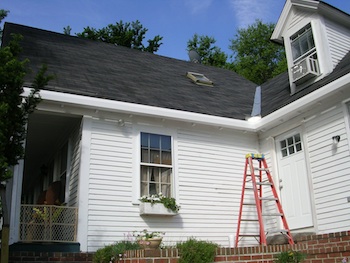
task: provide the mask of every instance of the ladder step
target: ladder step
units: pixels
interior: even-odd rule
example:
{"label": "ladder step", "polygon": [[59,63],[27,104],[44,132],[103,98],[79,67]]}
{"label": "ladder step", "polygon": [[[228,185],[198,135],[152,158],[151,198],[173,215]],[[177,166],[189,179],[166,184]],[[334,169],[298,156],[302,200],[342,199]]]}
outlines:
{"label": "ladder step", "polygon": [[289,231],[285,229],[282,229],[278,230],[269,230],[265,232],[268,234],[274,234],[278,233],[287,234],[288,232]]}
{"label": "ladder step", "polygon": [[258,199],[262,200],[269,201],[276,201],[279,199],[272,197],[261,197]]}
{"label": "ladder step", "polygon": [[261,235],[257,234],[241,234],[237,236],[244,237],[258,237]]}
{"label": "ladder step", "polygon": [[260,185],[271,185],[269,186],[274,185],[272,183],[268,182],[258,182],[255,184]]}
{"label": "ladder step", "polygon": [[279,213],[262,213],[262,216],[283,216],[283,214]]}
{"label": "ladder step", "polygon": [[256,203],[243,203],[243,205],[256,206]]}
{"label": "ladder step", "polygon": [[249,221],[256,222],[260,220],[256,219],[241,219],[241,221],[242,221],[251,222]]}
{"label": "ladder step", "polygon": [[269,169],[267,168],[254,168],[254,170],[260,171],[264,171],[269,172]]}

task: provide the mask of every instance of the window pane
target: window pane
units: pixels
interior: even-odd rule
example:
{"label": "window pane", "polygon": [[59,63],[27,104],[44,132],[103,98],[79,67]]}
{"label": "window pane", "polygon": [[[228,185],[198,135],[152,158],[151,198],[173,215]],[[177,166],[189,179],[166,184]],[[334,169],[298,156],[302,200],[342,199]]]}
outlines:
{"label": "window pane", "polygon": [[150,153],[151,154],[151,158],[150,163],[154,163],[159,164],[160,162],[160,154],[158,150],[151,150]]}
{"label": "window pane", "polygon": [[282,152],[282,157],[284,157],[288,155],[287,153],[287,149],[283,149]]}
{"label": "window pane", "polygon": [[154,183],[150,183],[149,186],[149,195],[154,195],[159,193],[158,189],[159,185],[159,184]]}
{"label": "window pane", "polygon": [[164,183],[170,183],[171,181],[172,170],[169,168],[162,168],[161,173],[161,182]]}
{"label": "window pane", "polygon": [[141,149],[141,162],[150,162],[148,149],[143,149],[145,148]]}
{"label": "window pane", "polygon": [[296,142],[300,142],[300,134],[298,134],[294,136],[295,143]]}
{"label": "window pane", "polygon": [[159,135],[154,134],[150,134],[150,145],[151,149],[160,149],[160,139]]}
{"label": "window pane", "polygon": [[162,161],[161,163],[163,164],[170,165],[172,164],[171,156],[171,152],[162,151],[161,153],[162,159],[161,157]]}
{"label": "window pane", "polygon": [[284,140],[280,142],[281,148],[285,148],[286,146],[286,141]]}
{"label": "window pane", "polygon": [[141,181],[144,182],[148,182],[148,167],[142,166],[141,169]]}
{"label": "window pane", "polygon": [[171,151],[171,137],[169,136],[161,136],[161,148],[162,150]]}
{"label": "window pane", "polygon": [[161,190],[162,194],[167,197],[171,197],[170,185],[162,185]]}
{"label": "window pane", "polygon": [[293,154],[295,152],[294,147],[295,146],[291,146],[287,149],[289,149],[289,155]]}
{"label": "window pane", "polygon": [[149,195],[148,188],[148,186],[149,184],[145,182],[142,182],[141,185],[141,196],[148,195]]}
{"label": "window pane", "polygon": [[293,137],[291,137],[287,139],[288,146],[293,145]]}
{"label": "window pane", "polygon": [[148,143],[149,135],[150,134],[142,133],[141,134],[141,147],[144,148],[148,148],[149,146],[149,141]]}
{"label": "window pane", "polygon": [[298,152],[302,150],[302,148],[301,143],[297,143],[299,144],[296,144],[296,151]]}

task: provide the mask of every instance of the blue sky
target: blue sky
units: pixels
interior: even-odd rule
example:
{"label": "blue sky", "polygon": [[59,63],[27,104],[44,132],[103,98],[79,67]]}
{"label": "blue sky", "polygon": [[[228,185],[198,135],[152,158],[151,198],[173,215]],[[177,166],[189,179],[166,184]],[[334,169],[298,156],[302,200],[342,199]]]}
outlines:
{"label": "blue sky", "polygon": [[[276,23],[286,0],[98,0],[0,0],[0,9],[10,10],[9,14],[5,21],[16,23],[39,28],[62,33],[64,27],[69,25],[72,29],[72,34],[82,31],[84,27],[89,26],[99,29],[117,21],[130,22],[137,20],[147,29],[146,39],[152,38],[158,34],[163,36],[162,45],[156,54],[179,59],[188,60],[186,48],[187,42],[195,34],[212,36],[217,40],[216,45],[229,55],[233,54],[228,48],[231,39],[233,39],[238,29],[254,23],[257,18],[266,23],[270,22]],[[328,3],[350,14],[350,0],[324,0]]]}

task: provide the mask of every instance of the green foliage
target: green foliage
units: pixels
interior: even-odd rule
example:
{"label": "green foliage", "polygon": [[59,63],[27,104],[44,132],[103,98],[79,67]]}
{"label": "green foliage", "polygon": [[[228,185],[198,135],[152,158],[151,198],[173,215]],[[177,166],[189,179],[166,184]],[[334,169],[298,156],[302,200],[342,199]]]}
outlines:
{"label": "green foliage", "polygon": [[[8,15],[9,11],[2,9],[0,9],[0,25],[2,21],[7,15]],[[1,44],[2,30],[2,29],[0,29],[0,42]]]}
{"label": "green foliage", "polygon": [[102,248],[97,250],[95,254],[93,256],[93,263],[108,263],[116,259],[122,258],[125,251],[130,250],[136,250],[141,248],[137,242],[125,241],[121,241],[110,245],[108,245]]}
{"label": "green foliage", "polygon": [[262,23],[259,19],[254,24],[245,29],[240,29],[236,35],[235,39],[231,40],[230,49],[234,52],[233,56],[234,60],[231,68],[239,74],[243,76],[257,84],[261,84],[287,70],[287,65],[284,47],[270,41],[270,38],[273,32],[275,25],[274,23],[266,24]]}
{"label": "green foliage", "polygon": [[180,258],[178,262],[179,263],[207,263],[214,262],[215,255],[218,245],[211,242],[203,241],[199,241],[194,238],[191,238],[187,240],[187,241],[179,243],[175,246],[178,248]]}
{"label": "green foliage", "polygon": [[162,37],[158,35],[151,39],[147,40],[148,46],[144,46],[143,42],[146,33],[149,29],[144,28],[140,22],[141,21],[136,20],[135,22],[128,23],[124,23],[121,21],[114,24],[110,24],[107,26],[100,29],[96,29],[88,26],[89,27],[84,28],[83,32],[77,34],[78,37],[86,38],[101,41],[131,48],[152,53],[157,52],[161,44]]}
{"label": "green foliage", "polygon": [[72,29],[68,24],[68,26],[63,28],[63,33],[66,35],[71,35],[71,31]]}
{"label": "green foliage", "polygon": [[28,97],[22,97],[24,78],[27,72],[26,66],[29,60],[19,60],[18,57],[21,51],[20,42],[22,37],[18,35],[13,35],[12,39],[6,47],[1,48],[0,53],[0,141],[0,181],[4,182],[9,179],[12,175],[9,167],[17,164],[19,159],[23,158],[24,150],[23,143],[26,133],[25,126],[28,120],[28,116],[35,108],[40,101],[39,89],[45,86],[52,77],[45,75],[47,68],[43,66],[35,78],[32,85],[32,91]]}
{"label": "green foliage", "polygon": [[306,258],[306,254],[296,251],[290,250],[288,251],[280,252],[280,253],[276,255],[275,263],[297,263],[301,262]]}
{"label": "green foliage", "polygon": [[205,36],[199,36],[198,34],[194,34],[194,35],[191,40],[190,39],[187,43],[187,51],[194,50],[198,53],[201,58],[201,62],[202,64],[214,66],[219,67],[226,67],[227,55],[223,52],[222,52],[220,48],[214,45],[216,41],[213,37]]}
{"label": "green foliage", "polygon": [[143,196],[139,199],[141,202],[147,202],[152,204],[157,203],[162,203],[164,206],[165,207],[177,213],[179,211],[180,207],[181,206],[177,205],[176,200],[175,198],[165,196],[161,193],[157,194],[148,196],[147,195]]}

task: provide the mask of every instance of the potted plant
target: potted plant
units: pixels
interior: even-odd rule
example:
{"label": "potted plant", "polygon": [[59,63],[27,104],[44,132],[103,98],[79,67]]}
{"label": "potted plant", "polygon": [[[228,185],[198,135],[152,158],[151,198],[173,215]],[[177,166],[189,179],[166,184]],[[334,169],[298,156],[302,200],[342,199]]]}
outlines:
{"label": "potted plant", "polygon": [[139,200],[141,201],[140,208],[140,214],[143,215],[143,214],[148,215],[176,215],[181,207],[176,203],[176,199],[171,197],[167,197],[165,196],[161,193],[158,194],[142,196]]}
{"label": "potted plant", "polygon": [[145,230],[139,232],[135,231],[133,232],[133,236],[135,236],[137,241],[141,247],[141,248],[146,249],[155,249],[159,247],[162,241],[163,235],[166,233],[164,232],[148,232],[147,229],[143,229]]}

